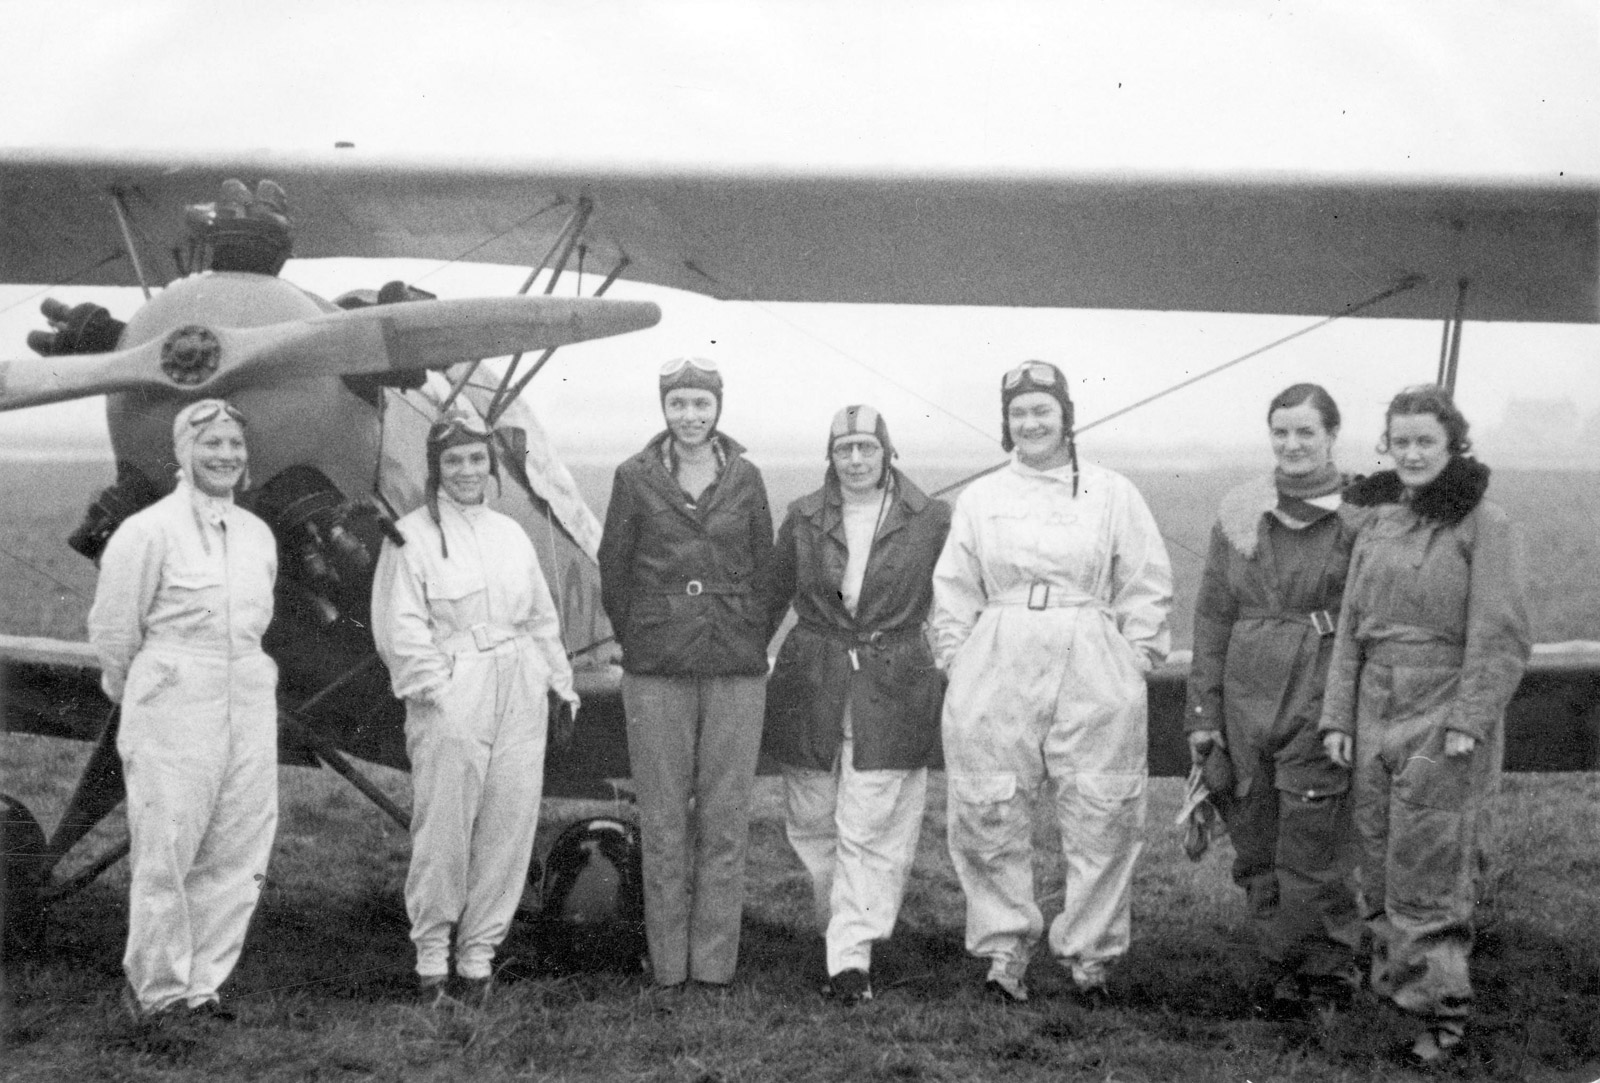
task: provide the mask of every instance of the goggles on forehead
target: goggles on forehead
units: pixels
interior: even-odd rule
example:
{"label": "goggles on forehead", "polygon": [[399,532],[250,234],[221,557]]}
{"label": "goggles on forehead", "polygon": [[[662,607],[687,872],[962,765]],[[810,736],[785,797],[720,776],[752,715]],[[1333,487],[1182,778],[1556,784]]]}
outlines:
{"label": "goggles on forehead", "polygon": [[461,415],[456,415],[451,417],[437,421],[430,427],[427,438],[430,443],[438,443],[459,435],[465,435],[488,442],[490,434],[486,425],[477,418]]}
{"label": "goggles on forehead", "polygon": [[712,373],[719,373],[719,368],[716,362],[709,359],[689,357],[684,357],[671,360],[662,365],[660,372],[661,377],[669,377],[678,375],[688,368],[693,368],[703,372]]}
{"label": "goggles on forehead", "polygon": [[1031,361],[1024,363],[1009,371],[1004,375],[1002,383],[1004,391],[1014,390],[1025,382],[1044,387],[1056,387],[1061,381],[1060,375],[1054,366],[1043,362]]}
{"label": "goggles on forehead", "polygon": [[243,414],[230,404],[223,402],[211,404],[197,411],[188,418],[187,425],[197,428],[210,424],[220,417],[225,417],[234,421],[243,429],[246,425],[246,420]]}

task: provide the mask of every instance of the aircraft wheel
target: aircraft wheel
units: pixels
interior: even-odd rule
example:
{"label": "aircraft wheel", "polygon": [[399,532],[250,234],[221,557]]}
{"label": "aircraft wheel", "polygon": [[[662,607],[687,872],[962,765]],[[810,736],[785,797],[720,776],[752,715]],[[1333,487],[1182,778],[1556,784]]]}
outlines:
{"label": "aircraft wheel", "polygon": [[3,917],[3,940],[0,944],[0,962],[9,966],[12,962],[36,956],[44,946],[47,909],[40,896],[45,877],[46,837],[41,825],[25,805],[8,795],[0,794],[0,851],[3,855],[3,867],[0,871],[0,913]]}

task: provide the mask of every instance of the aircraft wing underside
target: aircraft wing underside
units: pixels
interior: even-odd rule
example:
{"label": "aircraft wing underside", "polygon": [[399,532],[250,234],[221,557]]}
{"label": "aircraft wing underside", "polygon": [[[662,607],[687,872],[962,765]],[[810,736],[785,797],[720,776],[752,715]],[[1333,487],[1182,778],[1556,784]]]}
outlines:
{"label": "aircraft wing underside", "polygon": [[586,207],[580,239],[585,273],[607,275],[625,259],[622,276],[730,300],[1039,306],[1329,315],[1405,281],[1413,286],[1362,313],[1377,317],[1444,318],[1454,309],[1460,280],[1467,280],[1466,314],[1470,319],[1585,323],[1600,320],[1600,183],[1585,181],[1363,180],[1307,176],[882,174],[701,172],[532,164],[375,161],[354,150],[322,154],[194,155],[0,150],[0,282],[136,285],[114,206],[121,204],[151,277],[164,283],[184,270],[183,206],[212,199],[222,177],[274,177],[290,192],[297,257],[417,258],[536,265],[575,213]]}
{"label": "aircraft wing underside", "polygon": [[[1508,714],[1506,768],[1513,771],[1584,771],[1600,769],[1600,642],[1539,645]],[[110,713],[110,704],[99,691],[97,662],[88,644],[0,635],[0,702],[5,708],[5,731],[87,740],[95,740]],[[577,738],[567,750],[552,749],[547,759],[546,793],[551,796],[612,797],[607,780],[625,778],[628,764],[617,669],[579,673],[579,691],[584,701]],[[355,713],[319,710],[310,722],[334,747],[372,763],[407,768],[400,705],[382,693],[355,697],[363,707]],[[1186,651],[1147,677],[1150,695],[1150,767],[1155,776],[1181,776],[1187,772],[1188,758],[1182,729],[1187,665]],[[317,762],[309,747],[285,729],[279,742],[283,762],[303,765]]]}

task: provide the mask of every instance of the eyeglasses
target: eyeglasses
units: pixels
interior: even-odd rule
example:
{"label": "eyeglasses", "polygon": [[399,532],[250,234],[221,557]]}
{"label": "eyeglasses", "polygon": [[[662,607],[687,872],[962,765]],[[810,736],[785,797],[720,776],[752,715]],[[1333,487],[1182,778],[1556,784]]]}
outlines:
{"label": "eyeglasses", "polygon": [[223,402],[216,402],[208,405],[189,417],[188,424],[192,427],[202,427],[215,421],[220,417],[225,416],[234,421],[243,429],[246,425],[246,420],[243,414],[230,404]]}
{"label": "eyeglasses", "polygon": [[1003,390],[1014,390],[1025,381],[1033,384],[1051,387],[1056,386],[1061,379],[1055,367],[1047,363],[1035,361],[1028,361],[1009,371],[1003,376]]}
{"label": "eyeglasses", "polygon": [[459,434],[463,434],[488,441],[490,435],[489,430],[483,422],[477,418],[463,415],[455,415],[438,421],[430,427],[427,438],[430,443],[437,443]]}
{"label": "eyeglasses", "polygon": [[661,366],[660,375],[664,377],[674,376],[691,367],[707,373],[719,373],[719,368],[716,362],[710,359],[690,357],[684,357],[671,360]]}
{"label": "eyeglasses", "polygon": [[858,440],[851,441],[842,441],[835,443],[831,450],[832,457],[847,462],[851,456],[852,452],[858,452],[863,459],[872,459],[880,457],[884,451],[883,447],[875,440]]}

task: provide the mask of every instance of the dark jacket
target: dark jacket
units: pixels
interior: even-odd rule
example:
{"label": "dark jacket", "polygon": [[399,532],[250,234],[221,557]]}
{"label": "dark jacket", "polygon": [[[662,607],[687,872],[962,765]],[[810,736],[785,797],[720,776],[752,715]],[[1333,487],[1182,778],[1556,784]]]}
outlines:
{"label": "dark jacket", "polygon": [[1307,797],[1325,796],[1348,789],[1348,775],[1325,754],[1318,729],[1323,693],[1351,551],[1364,513],[1346,506],[1296,530],[1271,514],[1278,497],[1273,481],[1266,479],[1231,490],[1222,503],[1196,603],[1186,729],[1224,731],[1240,797],[1253,789],[1259,760],[1271,760],[1277,788]]}
{"label": "dark jacket", "polygon": [[761,592],[772,556],[772,519],[760,470],[742,457],[743,446],[718,432],[726,462],[714,483],[693,503],[666,469],[661,456],[669,434],[663,431],[617,469],[599,553],[602,602],[622,648],[624,670],[639,675],[700,677],[767,674],[770,632]]}
{"label": "dark jacket", "polygon": [[1503,737],[1505,710],[1519,683],[1532,647],[1525,592],[1526,560],[1520,533],[1498,506],[1482,499],[1488,485],[1488,468],[1465,456],[1455,456],[1438,477],[1408,502],[1392,470],[1365,479],[1346,493],[1347,498],[1372,506],[1372,516],[1362,529],[1353,554],[1340,626],[1330,670],[1320,729],[1356,733],[1358,713],[1367,716],[1375,706],[1358,696],[1363,663],[1393,643],[1402,652],[1438,651],[1438,657],[1456,659],[1448,664],[1411,667],[1385,706],[1384,720],[1437,711],[1446,730],[1464,733],[1497,749]]}
{"label": "dark jacket", "polygon": [[845,608],[841,594],[847,551],[839,487],[830,474],[827,485],[793,503],[780,530],[768,599],[769,614],[775,625],[792,601],[799,621],[785,640],[768,686],[765,749],[782,764],[830,771],[842,742],[842,722],[847,700],[851,709],[855,767],[860,770],[909,769],[938,764],[943,682],[936,670],[923,628],[932,600],[932,572],[950,527],[950,507],[930,498],[895,469],[893,494],[868,560],[855,618]]}

